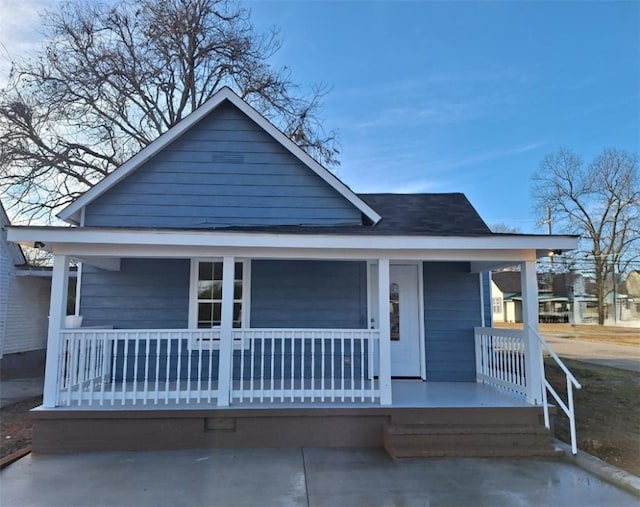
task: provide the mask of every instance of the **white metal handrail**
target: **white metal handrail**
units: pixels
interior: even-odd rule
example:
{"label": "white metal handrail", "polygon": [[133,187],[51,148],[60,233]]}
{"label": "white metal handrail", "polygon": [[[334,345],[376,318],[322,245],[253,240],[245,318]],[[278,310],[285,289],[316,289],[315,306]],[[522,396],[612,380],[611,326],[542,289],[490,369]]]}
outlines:
{"label": "white metal handrail", "polygon": [[570,436],[572,453],[577,455],[577,449],[576,424],[573,393],[573,388],[581,389],[581,385],[559,357],[546,341],[540,335],[534,328],[529,327],[529,331],[537,338],[543,347],[552,358],[565,375],[567,388],[567,402],[565,403],[560,396],[547,379],[545,372],[544,361],[541,361],[541,377],[543,381],[542,392],[545,427],[550,429],[549,406],[547,396],[547,390],[551,393],[553,397],[568,418],[570,425]]}

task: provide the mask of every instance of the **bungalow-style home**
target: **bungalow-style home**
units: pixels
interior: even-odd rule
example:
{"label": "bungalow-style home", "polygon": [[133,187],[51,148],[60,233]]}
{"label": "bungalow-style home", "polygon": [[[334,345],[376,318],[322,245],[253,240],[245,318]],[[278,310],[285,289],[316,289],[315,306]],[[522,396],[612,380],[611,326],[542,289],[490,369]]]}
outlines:
{"label": "bungalow-style home", "polygon": [[[551,250],[575,249],[576,236],[493,235],[463,194],[356,194],[229,89],[225,88],[58,214],[70,227],[10,227],[11,241],[44,247],[55,255],[43,406],[34,411],[34,452],[233,446],[385,446],[392,456],[553,454],[541,350],[545,344],[538,334],[536,260]],[[516,264],[521,268],[524,330],[491,329],[488,271],[497,267]],[[78,293],[81,327],[65,327],[66,276],[71,258],[82,263]]]}
{"label": "bungalow-style home", "polygon": [[51,282],[51,270],[29,266],[22,250],[19,245],[7,241],[7,229],[10,224],[6,211],[0,201],[0,368],[3,378],[40,375],[44,372],[45,352],[47,336],[49,303]]}
{"label": "bungalow-style home", "polygon": [[491,290],[492,312],[493,322],[502,322],[515,323],[522,322],[522,305],[520,272],[516,271],[500,271],[491,273]]}

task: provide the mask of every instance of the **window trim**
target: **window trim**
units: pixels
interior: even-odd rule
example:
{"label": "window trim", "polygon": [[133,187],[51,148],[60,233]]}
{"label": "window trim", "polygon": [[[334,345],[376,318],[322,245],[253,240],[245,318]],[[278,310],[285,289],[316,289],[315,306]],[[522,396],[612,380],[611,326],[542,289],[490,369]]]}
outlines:
{"label": "window trim", "polygon": [[500,296],[493,296],[492,299],[492,313],[495,315],[504,313],[503,302],[503,298]]}
{"label": "window trim", "polygon": [[[221,262],[224,260],[220,257],[200,257],[191,259],[190,266],[189,303],[188,329],[198,329],[197,323],[198,307],[198,274],[200,262]],[[250,315],[251,259],[236,258],[234,263],[242,263],[243,275],[242,298],[241,302],[242,306],[241,329],[250,327]],[[211,329],[220,329],[220,326],[215,326]]]}

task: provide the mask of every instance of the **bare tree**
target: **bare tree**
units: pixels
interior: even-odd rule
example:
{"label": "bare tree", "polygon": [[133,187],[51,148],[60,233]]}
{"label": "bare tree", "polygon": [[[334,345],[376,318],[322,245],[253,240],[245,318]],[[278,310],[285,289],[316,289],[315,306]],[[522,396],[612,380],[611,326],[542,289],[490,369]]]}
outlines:
{"label": "bare tree", "polygon": [[274,69],[268,61],[281,47],[277,32],[257,33],[250,22],[250,13],[233,0],[123,0],[115,6],[79,0],[61,5],[58,10],[46,13],[43,19],[47,43],[37,58],[13,62],[7,88],[0,91],[0,187],[28,216],[42,218],[71,201],[206,101],[223,86],[229,86],[279,127],[287,136],[326,166],[336,165],[339,151],[334,132],[324,132],[317,114],[320,100],[324,93],[321,87],[313,88],[305,96],[292,81],[288,68]]}
{"label": "bare tree", "polygon": [[592,264],[598,303],[598,323],[603,324],[605,320],[605,302],[607,277],[616,273],[624,273],[632,262],[638,258],[640,246],[640,178],[638,170],[638,155],[621,150],[606,149],[586,166],[579,156],[567,149],[562,149],[548,155],[542,160],[539,170],[533,175],[533,193],[538,213],[544,218],[549,207],[556,229],[580,235],[587,246],[582,257]]}
{"label": "bare tree", "polygon": [[490,224],[489,225],[490,230],[494,233],[507,234],[520,234],[523,232],[517,227],[511,226],[503,222],[499,222]]}

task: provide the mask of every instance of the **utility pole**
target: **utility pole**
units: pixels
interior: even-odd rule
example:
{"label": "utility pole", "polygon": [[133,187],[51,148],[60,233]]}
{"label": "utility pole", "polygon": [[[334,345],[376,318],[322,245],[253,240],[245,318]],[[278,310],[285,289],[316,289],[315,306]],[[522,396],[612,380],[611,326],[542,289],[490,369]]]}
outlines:
{"label": "utility pole", "polygon": [[546,208],[547,212],[547,217],[545,221],[548,227],[548,234],[551,235],[552,233],[552,224],[551,211],[550,207],[548,207]]}
{"label": "utility pole", "polygon": [[[546,219],[544,219],[539,223],[542,224],[547,224],[548,234],[552,236],[552,222],[551,209],[548,205],[546,208]],[[554,260],[554,256],[555,255],[551,254],[549,255],[552,266],[553,266]]]}

